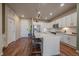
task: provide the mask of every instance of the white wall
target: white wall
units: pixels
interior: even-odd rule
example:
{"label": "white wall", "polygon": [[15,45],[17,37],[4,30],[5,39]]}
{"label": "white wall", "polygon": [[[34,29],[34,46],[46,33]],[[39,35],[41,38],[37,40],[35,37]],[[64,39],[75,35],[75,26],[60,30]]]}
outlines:
{"label": "white wall", "polygon": [[16,30],[16,39],[20,38],[20,18],[16,15],[14,16],[15,20]]}
{"label": "white wall", "polygon": [[7,32],[8,36],[7,39],[8,37],[7,42],[8,44],[14,41],[16,41],[16,29],[15,22],[14,18],[10,17],[8,17],[7,20],[8,25],[7,28],[8,31]]}
{"label": "white wall", "polygon": [[[6,46],[10,43],[13,41],[14,41],[13,39],[12,41],[8,40],[8,38],[9,34],[8,36],[9,32],[8,29],[9,31],[8,26],[8,17],[12,18],[15,24],[13,26],[15,25],[15,40],[17,39],[21,36],[20,35],[19,32],[20,34],[19,23],[20,19],[19,18],[16,14],[9,6],[5,5],[5,32],[4,36],[5,34],[4,42],[4,46]],[[8,41],[11,41],[9,43],[8,42]]]}
{"label": "white wall", "polygon": [[2,49],[3,45],[2,34],[2,4],[0,4],[0,55],[2,55]]}
{"label": "white wall", "polygon": [[29,31],[30,23],[29,19],[21,19],[20,22],[20,37],[28,37]]}

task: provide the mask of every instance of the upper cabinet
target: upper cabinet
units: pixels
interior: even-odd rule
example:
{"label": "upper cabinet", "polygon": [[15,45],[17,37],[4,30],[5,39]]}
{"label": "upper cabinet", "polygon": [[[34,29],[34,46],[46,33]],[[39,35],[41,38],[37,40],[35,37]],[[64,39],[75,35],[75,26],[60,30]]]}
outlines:
{"label": "upper cabinet", "polygon": [[77,26],[77,12],[75,12],[71,14],[71,19],[72,19],[71,23],[73,24],[70,25]]}
{"label": "upper cabinet", "polygon": [[67,18],[65,19],[66,21],[66,27],[72,27],[77,26],[77,12],[75,12],[71,14],[65,17]]}
{"label": "upper cabinet", "polygon": [[65,18],[63,17],[64,18],[60,18],[59,21],[59,25],[60,29],[61,27],[65,27],[66,22],[65,24]]}
{"label": "upper cabinet", "polygon": [[76,27],[77,25],[77,12],[73,12],[75,13],[72,13],[68,15],[58,19],[52,22],[52,26],[54,24],[59,24],[59,28],[68,27]]}
{"label": "upper cabinet", "polygon": [[66,17],[65,15],[65,21],[66,25],[64,26],[69,27],[73,24],[71,24],[72,22],[71,15],[67,15]]}

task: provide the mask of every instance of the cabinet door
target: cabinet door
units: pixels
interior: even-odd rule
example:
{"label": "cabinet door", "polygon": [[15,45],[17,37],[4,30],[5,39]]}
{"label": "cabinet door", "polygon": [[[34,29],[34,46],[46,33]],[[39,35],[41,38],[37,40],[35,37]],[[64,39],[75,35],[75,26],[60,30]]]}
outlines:
{"label": "cabinet door", "polygon": [[67,43],[68,44],[69,43],[68,39],[69,40],[67,35],[64,35],[63,38],[63,42]]}
{"label": "cabinet door", "polygon": [[71,16],[72,21],[72,25],[74,26],[77,26],[77,12],[75,12],[71,15],[72,17]]}
{"label": "cabinet door", "polygon": [[61,17],[59,20],[59,26],[60,28],[63,27],[63,21]]}
{"label": "cabinet door", "polygon": [[71,25],[71,15],[67,15],[65,21],[66,19],[66,27],[72,26]]}
{"label": "cabinet door", "polygon": [[70,36],[69,45],[74,46],[72,47],[76,47],[76,44],[77,40],[76,36]]}
{"label": "cabinet door", "polygon": [[63,27],[62,24],[62,19],[60,17],[59,22],[59,26],[60,28]]}
{"label": "cabinet door", "polygon": [[60,20],[59,23],[59,27],[65,27],[65,17],[58,19]]}

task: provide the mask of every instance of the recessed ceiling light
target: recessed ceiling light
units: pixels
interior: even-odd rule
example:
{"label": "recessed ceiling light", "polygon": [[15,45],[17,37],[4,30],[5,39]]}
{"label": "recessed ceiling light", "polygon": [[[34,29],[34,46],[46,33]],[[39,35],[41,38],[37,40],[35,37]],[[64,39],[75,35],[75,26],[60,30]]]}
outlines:
{"label": "recessed ceiling light", "polygon": [[63,7],[64,5],[64,3],[62,3],[61,2],[60,7]]}
{"label": "recessed ceiling light", "polygon": [[49,15],[52,16],[54,14],[50,13]]}
{"label": "recessed ceiling light", "polygon": [[24,17],[24,15],[21,15],[21,17]]}
{"label": "recessed ceiling light", "polygon": [[40,14],[40,11],[36,12],[39,14]]}

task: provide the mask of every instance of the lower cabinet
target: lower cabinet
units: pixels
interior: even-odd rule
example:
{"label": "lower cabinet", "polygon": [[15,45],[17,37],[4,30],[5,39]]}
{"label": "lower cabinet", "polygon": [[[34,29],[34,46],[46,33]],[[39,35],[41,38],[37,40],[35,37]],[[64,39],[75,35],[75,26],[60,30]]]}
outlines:
{"label": "lower cabinet", "polygon": [[62,40],[61,41],[68,44],[69,45],[76,48],[76,44],[77,40],[76,36],[64,35],[63,37],[62,35]]}
{"label": "lower cabinet", "polygon": [[77,40],[76,36],[69,36],[70,40],[69,38],[69,44],[74,47],[76,47],[76,44]]}
{"label": "lower cabinet", "polygon": [[61,41],[65,43],[68,43],[68,36],[67,35],[63,35],[62,38],[62,40]]}

